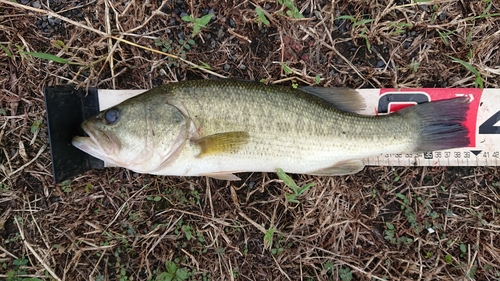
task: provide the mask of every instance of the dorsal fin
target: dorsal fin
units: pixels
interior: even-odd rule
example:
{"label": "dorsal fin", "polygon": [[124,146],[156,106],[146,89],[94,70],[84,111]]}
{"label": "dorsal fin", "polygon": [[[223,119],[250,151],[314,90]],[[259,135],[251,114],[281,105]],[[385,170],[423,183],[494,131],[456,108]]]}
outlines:
{"label": "dorsal fin", "polygon": [[344,111],[355,113],[359,113],[361,111],[366,108],[364,100],[361,96],[356,90],[347,88],[327,88],[307,86],[305,87],[299,87],[298,89],[321,98],[327,101],[332,104],[338,109]]}

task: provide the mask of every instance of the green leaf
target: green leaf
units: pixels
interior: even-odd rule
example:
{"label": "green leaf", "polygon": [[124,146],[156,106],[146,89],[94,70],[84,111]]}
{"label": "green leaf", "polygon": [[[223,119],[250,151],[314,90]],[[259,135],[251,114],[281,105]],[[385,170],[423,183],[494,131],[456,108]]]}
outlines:
{"label": "green leaf", "polygon": [[276,229],[274,228],[269,228],[271,229],[267,230],[264,236],[264,248],[268,249],[272,248],[273,240],[273,236]]}
{"label": "green leaf", "polygon": [[188,241],[190,241],[192,237],[192,233],[191,228],[189,225],[183,225],[181,228],[182,230],[185,234]]}
{"label": "green leaf", "polygon": [[321,82],[321,78],[320,75],[316,75],[315,78],[315,83],[318,84]]}
{"label": "green leaf", "polygon": [[158,46],[163,46],[164,43],[162,39],[160,38],[159,38],[155,40],[155,45]]}
{"label": "green leaf", "polygon": [[475,80],[475,87],[478,88],[484,88],[484,86],[482,77],[478,76],[477,76]]}
{"label": "green leaf", "polygon": [[459,63],[476,76],[475,85],[475,86],[480,88],[484,88],[483,80],[479,72],[471,65],[469,63],[454,57],[450,56],[447,57],[450,57],[454,62],[458,62]]}
{"label": "green leaf", "polygon": [[193,31],[192,36],[193,36],[197,35],[200,31],[200,29],[201,29],[199,25],[195,24],[193,27]]}
{"label": "green leaf", "polygon": [[176,275],[177,279],[182,280],[187,280],[189,276],[189,273],[187,269],[183,268],[181,269],[179,269],[176,271]]}
{"label": "green leaf", "polygon": [[460,244],[460,249],[462,253],[466,253],[467,252],[467,248],[465,244],[463,243]]}
{"label": "green leaf", "polygon": [[289,187],[294,191],[299,189],[299,188],[291,177],[285,173],[282,169],[279,168],[275,170],[279,178]]}
{"label": "green leaf", "polygon": [[289,9],[290,10],[286,12],[288,16],[298,19],[304,18],[304,16],[303,16],[295,5],[293,0],[278,0],[278,3],[282,5],[283,5]]}
{"label": "green leaf", "polygon": [[167,271],[168,272],[172,274],[176,274],[174,273],[176,272],[178,268],[176,264],[175,263],[171,261],[167,261],[166,263],[166,267]]}
{"label": "green leaf", "polygon": [[174,274],[167,272],[163,272],[158,275],[157,276],[155,280],[158,281],[172,281],[174,278]]}
{"label": "green leaf", "polygon": [[66,50],[67,48],[64,42],[65,41],[59,40],[52,40],[51,43],[51,45],[57,48],[62,50]]}
{"label": "green leaf", "polygon": [[352,16],[348,15],[342,15],[334,19],[335,20],[343,19],[352,21],[353,22],[357,22],[356,18]]}
{"label": "green leaf", "polygon": [[255,11],[258,17],[257,16],[257,21],[258,23],[262,23],[267,26],[270,26],[270,23],[266,17],[264,13],[260,8],[256,8]]}
{"label": "green leaf", "polygon": [[289,176],[281,169],[277,168],[276,172],[278,176],[289,188],[293,190],[293,194],[286,193],[285,196],[287,202],[296,203],[300,203],[297,199],[297,197],[307,191],[310,187],[314,186],[315,183],[311,183],[307,184],[301,188],[297,186],[297,185],[293,179]]}
{"label": "green leaf", "polygon": [[360,34],[358,35],[361,37],[365,39],[365,41],[368,51],[371,52],[371,45],[369,41],[368,36],[366,34],[366,25],[362,30]]}
{"label": "green leaf", "polygon": [[192,66],[192,68],[197,69],[211,69],[210,65],[209,65],[206,63],[202,61],[200,61],[202,65]]}
{"label": "green leaf", "polygon": [[38,58],[47,60],[52,61],[63,64],[76,64],[55,55],[45,53],[35,52],[24,52],[23,50],[23,54],[32,56]]}
{"label": "green leaf", "polygon": [[367,20],[362,20],[354,23],[353,26],[354,27],[365,24],[370,23],[374,21],[374,19],[365,19]]}
{"label": "green leaf", "polygon": [[202,27],[206,27],[206,26],[210,21],[214,15],[212,14],[208,14],[196,20],[196,23]]}
{"label": "green leaf", "polygon": [[39,130],[40,130],[40,129],[42,125],[42,121],[40,120],[35,120],[32,125],[30,129],[31,133],[33,133],[33,134]]}
{"label": "green leaf", "polygon": [[396,193],[395,196],[401,199],[402,201],[403,199],[403,203],[406,203],[408,199],[407,198],[406,196],[400,193]]}
{"label": "green leaf", "polygon": [[315,183],[309,183],[305,185],[301,188],[300,187],[298,194],[299,192],[299,195],[305,192],[311,187],[315,185]]}
{"label": "green leaf", "polygon": [[184,21],[189,22],[193,22],[194,24],[195,20],[194,17],[191,15],[187,15],[189,16],[183,16],[181,19]]}
{"label": "green leaf", "polygon": [[282,67],[285,73],[285,74],[289,75],[288,74],[294,73],[293,72],[290,67],[289,67],[284,63],[280,63],[280,64]]}
{"label": "green leaf", "polygon": [[295,194],[291,194],[287,193],[286,192],[285,197],[287,201],[287,202],[296,203],[301,203],[296,199],[297,197],[297,195]]}
{"label": "green leaf", "polygon": [[12,59],[13,57],[12,53],[11,52],[7,47],[2,44],[0,44],[0,48],[2,48],[5,53],[6,53],[8,57]]}
{"label": "green leaf", "polygon": [[200,18],[195,18],[191,15],[182,17],[181,19],[184,21],[188,22],[192,22],[194,24],[193,27],[193,31],[192,35],[193,37],[199,33],[202,27],[204,28],[210,21],[214,15],[212,14],[208,14]]}

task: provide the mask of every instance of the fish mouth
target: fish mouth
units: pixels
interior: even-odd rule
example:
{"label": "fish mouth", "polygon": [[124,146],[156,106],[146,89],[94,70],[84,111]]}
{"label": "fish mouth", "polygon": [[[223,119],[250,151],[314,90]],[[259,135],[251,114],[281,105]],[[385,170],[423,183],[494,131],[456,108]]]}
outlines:
{"label": "fish mouth", "polygon": [[104,131],[100,130],[91,124],[86,122],[82,122],[82,127],[88,137],[79,136],[75,136],[72,140],[72,145],[81,150],[95,157],[105,161],[111,161],[110,156],[115,155],[119,150],[119,142],[111,135]]}

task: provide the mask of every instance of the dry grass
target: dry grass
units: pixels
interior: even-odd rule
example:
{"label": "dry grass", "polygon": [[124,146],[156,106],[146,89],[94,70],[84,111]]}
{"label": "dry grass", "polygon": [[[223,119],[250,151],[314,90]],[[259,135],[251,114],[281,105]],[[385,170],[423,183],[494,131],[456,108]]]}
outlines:
{"label": "dry grass", "polygon": [[[336,177],[294,176],[299,185],[311,182],[317,183],[294,204],[286,201],[285,194],[288,190],[274,174],[242,174],[244,181],[231,183],[203,178],[155,177],[135,174],[122,169],[92,171],[61,185],[52,184],[42,91],[45,85],[67,84],[123,89],[146,89],[166,82],[220,76],[288,83],[293,80],[314,85],[318,75],[323,86],[374,87],[473,87],[477,76],[451,60],[450,56],[466,61],[478,71],[486,87],[499,88],[500,56],[500,7],[497,1],[434,1],[415,3],[400,0],[296,1],[297,6],[307,18],[298,20],[283,16],[287,9],[273,1],[27,1],[29,5],[38,2],[39,8],[0,0],[0,43],[12,53],[0,52],[0,277],[9,280],[133,280],[153,280],[165,277],[165,263],[171,260],[170,271],[177,269],[177,280],[187,273],[192,280],[500,280],[500,174],[497,168],[481,167],[447,168],[371,167],[354,176]],[[193,26],[180,19],[180,11],[200,17],[212,9],[216,18],[194,38],[197,45],[187,50],[179,39],[190,36]],[[62,64],[25,55],[21,51],[51,53],[75,63]],[[266,10],[271,26],[257,24],[254,3]],[[153,51],[163,49],[172,55],[184,58],[183,62]],[[159,38],[173,41],[167,46],[156,46]],[[348,14],[359,22],[335,19]],[[188,64],[210,65],[210,72]],[[293,74],[285,73],[280,63],[287,63]],[[43,22],[52,27],[44,31]],[[62,21],[52,26],[54,18]]]}

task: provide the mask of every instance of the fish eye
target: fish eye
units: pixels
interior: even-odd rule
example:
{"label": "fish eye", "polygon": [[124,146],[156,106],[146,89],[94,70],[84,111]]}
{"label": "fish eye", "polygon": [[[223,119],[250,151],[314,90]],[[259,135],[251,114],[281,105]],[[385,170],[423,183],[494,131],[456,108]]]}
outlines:
{"label": "fish eye", "polygon": [[108,125],[112,125],[118,121],[120,116],[119,111],[116,109],[113,108],[108,110],[104,113],[104,119],[107,124]]}

